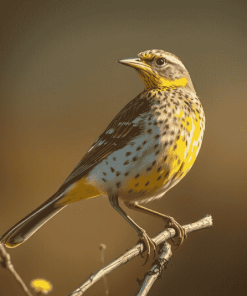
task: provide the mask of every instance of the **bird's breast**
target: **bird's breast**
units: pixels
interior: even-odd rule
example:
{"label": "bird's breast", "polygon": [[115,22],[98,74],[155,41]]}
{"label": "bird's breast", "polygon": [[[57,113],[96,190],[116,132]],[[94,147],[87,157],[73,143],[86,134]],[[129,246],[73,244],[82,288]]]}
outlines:
{"label": "bird's breast", "polygon": [[91,180],[97,183],[100,190],[107,194],[111,192],[119,195],[120,198],[126,201],[147,201],[163,194],[181,180],[187,173],[194,163],[200,149],[204,130],[204,114],[202,109],[196,104],[198,100],[195,96],[189,103],[185,103],[178,95],[172,97],[164,95],[164,99],[155,100],[149,113],[139,121],[144,128],[141,134],[123,148],[114,152],[93,169],[90,175]]}

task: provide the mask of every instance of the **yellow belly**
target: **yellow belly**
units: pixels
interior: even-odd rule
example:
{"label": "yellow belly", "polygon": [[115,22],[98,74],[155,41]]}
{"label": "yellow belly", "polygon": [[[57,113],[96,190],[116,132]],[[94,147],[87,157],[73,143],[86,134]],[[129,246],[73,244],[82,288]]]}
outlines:
{"label": "yellow belly", "polygon": [[[132,194],[141,194],[140,198],[145,198],[145,194],[154,193],[163,187],[169,182],[171,186],[185,176],[195,162],[200,146],[200,140],[201,130],[199,116],[196,112],[196,118],[187,117],[183,125],[188,132],[192,135],[191,138],[184,136],[181,137],[172,144],[166,151],[165,155],[158,156],[155,164],[150,171],[146,171],[137,178],[132,179],[128,181],[127,187],[125,192]],[[183,111],[181,113],[178,117],[182,117]],[[186,139],[188,142],[188,147],[186,144]],[[177,149],[174,149],[176,144]],[[189,125],[186,124],[187,121]]]}

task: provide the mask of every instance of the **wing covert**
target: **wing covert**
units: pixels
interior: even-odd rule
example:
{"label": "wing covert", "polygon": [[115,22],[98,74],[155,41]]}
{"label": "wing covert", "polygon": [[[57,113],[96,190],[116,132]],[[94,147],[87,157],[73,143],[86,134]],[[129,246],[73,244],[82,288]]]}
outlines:
{"label": "wing covert", "polygon": [[129,142],[142,133],[144,126],[144,120],[151,107],[150,101],[144,96],[141,94],[134,99],[130,102],[119,112],[106,129],[93,144],[78,164],[65,181],[62,186],[59,190],[64,190],[76,181],[80,179],[90,171],[94,166],[113,152],[122,148]]}

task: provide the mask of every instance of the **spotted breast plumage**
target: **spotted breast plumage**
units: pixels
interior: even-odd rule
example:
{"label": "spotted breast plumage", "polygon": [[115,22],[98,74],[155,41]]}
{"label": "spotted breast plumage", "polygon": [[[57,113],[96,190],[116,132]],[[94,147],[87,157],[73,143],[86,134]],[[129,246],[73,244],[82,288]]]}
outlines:
{"label": "spotted breast plumage", "polygon": [[111,204],[130,224],[137,232],[139,237],[144,243],[149,257],[151,249],[155,249],[154,244],[145,231],[128,216],[119,205],[118,200],[122,199],[127,207],[163,219],[169,227],[175,227],[181,245],[186,235],[185,230],[171,217],[148,209],[138,204],[161,197],[184,177],[193,165],[201,147],[205,124],[205,115],[201,104],[197,96],[188,72],[182,62],[173,54],[160,50],[149,50],[139,54],[137,58],[118,61],[136,69],[145,84],[145,90],[124,107],[90,148],[77,166],[54,195],[43,204],[5,233],[1,239],[8,247],[14,247],[22,243],[50,218],[69,203],[102,195],[108,196]]}

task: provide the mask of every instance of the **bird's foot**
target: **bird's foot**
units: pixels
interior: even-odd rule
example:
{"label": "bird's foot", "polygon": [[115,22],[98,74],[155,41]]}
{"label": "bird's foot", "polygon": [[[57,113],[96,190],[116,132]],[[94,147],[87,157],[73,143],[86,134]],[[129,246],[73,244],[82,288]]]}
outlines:
{"label": "bird's foot", "polygon": [[165,219],[166,221],[166,227],[169,227],[174,228],[176,232],[176,236],[178,237],[178,241],[175,245],[175,242],[173,238],[171,238],[171,239],[175,246],[179,247],[183,242],[186,238],[187,236],[186,231],[173,217],[169,217],[169,216]]}
{"label": "bird's foot", "polygon": [[[156,245],[154,241],[148,236],[145,230],[141,229],[138,235],[139,237],[139,242],[143,243],[144,247],[144,250],[147,250],[147,256],[145,261],[143,265],[145,265],[147,262],[149,260],[151,251],[153,250],[154,255],[153,258],[155,258],[157,252],[156,251]],[[143,258],[142,254],[141,255]]]}

